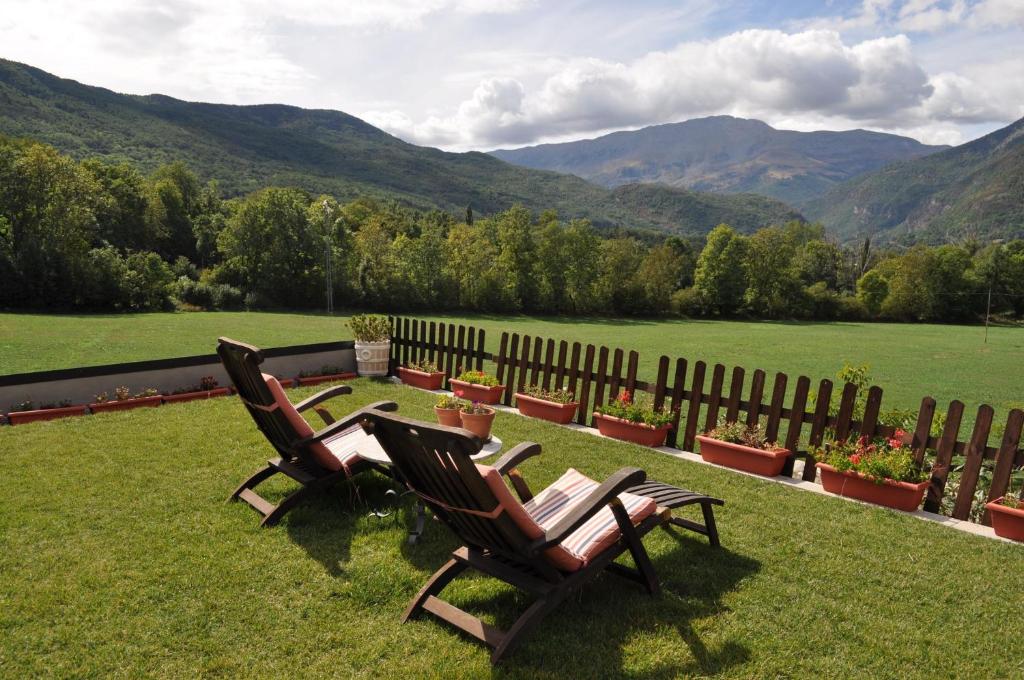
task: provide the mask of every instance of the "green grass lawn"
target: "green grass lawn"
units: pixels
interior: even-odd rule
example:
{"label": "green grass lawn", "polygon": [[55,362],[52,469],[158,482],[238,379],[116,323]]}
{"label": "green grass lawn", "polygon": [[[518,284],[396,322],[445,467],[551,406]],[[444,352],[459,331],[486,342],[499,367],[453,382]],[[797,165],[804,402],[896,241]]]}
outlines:
{"label": "green grass lawn", "polygon": [[[883,408],[917,408],[923,395],[934,396],[942,408],[955,397],[968,406],[965,420],[972,421],[977,404],[988,403],[997,409],[996,422],[1004,421],[1007,408],[1023,405],[1024,327],[991,328],[987,345],[981,327],[866,323],[817,323],[549,318],[517,316],[431,317],[486,328],[488,349],[495,352],[501,331],[510,330],[530,335],[639,350],[642,359],[641,376],[653,379],[658,356],[663,355],[788,373],[793,378],[801,373],[815,380],[833,378],[844,362],[870,364],[872,379],[886,390]],[[208,353],[212,352],[218,335],[227,335],[265,347],[343,339],[351,336],[344,318],[319,315],[220,312],[202,313],[73,316],[0,314],[0,374]]]}
{"label": "green grass lawn", "polygon": [[[242,503],[224,504],[227,494],[272,453],[236,398],[230,398],[0,429],[0,676],[191,677],[484,677],[491,673],[485,648],[430,618],[402,626],[397,620],[410,598],[457,544],[442,526],[431,522],[420,545],[408,546],[403,539],[412,514],[407,503],[396,521],[366,516],[388,487],[383,478],[368,472],[356,486],[344,486],[287,516],[276,529],[259,529],[256,514]],[[1024,666],[1014,636],[1024,562],[1022,547],[964,534],[907,516],[789,488],[507,414],[499,414],[494,429],[508,445],[528,439],[542,443],[545,452],[522,466],[526,479],[538,490],[571,465],[600,480],[623,465],[639,465],[655,478],[726,498],[718,514],[724,548],[716,550],[695,534],[657,531],[646,539],[665,591],[655,599],[617,576],[602,576],[552,614],[495,675],[526,678],[601,677],[935,677],[1022,677]],[[508,625],[528,603],[524,596],[490,579],[457,580],[445,593],[458,605],[500,625]],[[408,388],[357,380],[354,394],[332,402],[338,414],[377,399],[394,398],[407,416],[429,418],[432,396]],[[288,492],[288,483],[267,483],[272,500]],[[297,389],[296,400],[313,392]]]}

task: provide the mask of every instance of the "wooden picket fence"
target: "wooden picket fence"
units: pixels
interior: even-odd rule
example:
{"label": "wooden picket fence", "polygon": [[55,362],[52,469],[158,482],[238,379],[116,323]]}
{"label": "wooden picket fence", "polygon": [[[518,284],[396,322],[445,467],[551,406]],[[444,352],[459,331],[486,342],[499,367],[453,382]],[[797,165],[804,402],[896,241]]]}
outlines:
{"label": "wooden picket fence", "polygon": [[[879,386],[868,387],[862,419],[854,419],[859,387],[849,382],[842,386],[838,409],[832,413],[833,381],[822,378],[812,394],[810,377],[799,376],[789,399],[786,394],[792,380],[784,373],[776,372],[769,385],[767,371],[755,369],[745,392],[747,370],[718,364],[709,367],[706,362],[660,356],[654,382],[638,378],[639,354],[635,351],[502,332],[496,354],[487,350],[483,328],[389,316],[392,330],[391,369],[411,361],[432,360],[445,374],[445,384],[464,369],[484,370],[484,361],[493,362],[496,378],[506,386],[502,402],[511,406],[514,395],[528,385],[570,390],[580,403],[576,423],[593,426],[592,411],[613,398],[623,389],[652,393],[655,408],[668,407],[674,415],[667,445],[692,452],[696,435],[713,428],[722,416],[729,422],[763,423],[767,439],[780,441],[794,454],[781,474],[793,477],[795,458],[804,458],[803,480],[815,481],[816,469],[812,451],[819,447],[827,430],[834,430],[837,439],[866,435],[873,437],[894,435],[895,427],[879,422],[883,393]],[[969,439],[959,439],[965,405],[956,399],[949,404],[940,436],[931,435],[937,402],[924,396],[909,443],[919,464],[924,464],[927,452],[932,455],[931,481],[923,509],[940,513],[953,456],[965,457],[951,517],[968,520],[985,460],[995,460],[988,500],[998,498],[1007,491],[1012,473],[1024,464],[1024,450],[1020,449],[1024,410],[1010,410],[999,446],[989,445],[994,413],[990,405],[980,405]],[[990,523],[986,512],[981,522]]]}

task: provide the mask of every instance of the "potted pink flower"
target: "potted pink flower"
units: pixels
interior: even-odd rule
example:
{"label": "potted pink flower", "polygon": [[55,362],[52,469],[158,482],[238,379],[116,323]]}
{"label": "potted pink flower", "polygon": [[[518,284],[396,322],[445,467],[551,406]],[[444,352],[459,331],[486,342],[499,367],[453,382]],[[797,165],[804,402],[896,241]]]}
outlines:
{"label": "potted pink flower", "polygon": [[458,378],[453,378],[448,382],[453,392],[462,392],[461,396],[467,400],[479,402],[483,404],[496,404],[500,401],[504,388],[495,377],[480,371],[464,371]]}
{"label": "potted pink flower", "polygon": [[491,437],[491,430],[496,414],[495,410],[478,402],[466,402],[462,403],[459,412],[461,425],[464,429],[468,430],[484,441],[489,441]]}
{"label": "potted pink flower", "polygon": [[89,404],[89,408],[93,413],[128,410],[143,407],[153,407],[162,405],[163,397],[155,388],[148,388],[139,393],[133,395],[127,386],[120,386],[115,389],[114,399],[110,399],[108,393],[104,392],[96,395],[93,402]]}
{"label": "potted pink flower", "polygon": [[438,370],[437,365],[433,362],[424,360],[417,362],[411,362],[397,369],[400,380],[405,384],[425,390],[438,390],[442,388],[445,373]]}
{"label": "potted pink flower", "polygon": [[778,476],[791,452],[767,441],[759,425],[750,426],[739,422],[720,422],[717,428],[696,437],[700,444],[700,455],[704,461],[764,476]]}
{"label": "potted pink flower", "polygon": [[993,530],[997,536],[1017,541],[1024,541],[1024,502],[1021,498],[1015,497],[1009,493],[986,504]]}
{"label": "potted pink flower", "polygon": [[623,390],[612,403],[598,408],[593,414],[599,431],[602,435],[647,446],[655,447],[663,445],[673,422],[673,413],[660,410],[655,410],[649,400],[649,396],[644,393],[635,398],[629,390]]}
{"label": "potted pink flower", "polygon": [[915,461],[912,451],[903,443],[906,433],[898,429],[891,438],[870,439],[866,435],[854,441],[835,441],[818,450],[815,454],[823,488],[831,493],[905,511],[914,511],[919,507],[929,483],[926,475]]}
{"label": "potted pink flower", "polygon": [[19,404],[13,405],[7,417],[8,422],[12,425],[26,424],[33,422],[52,420],[72,416],[86,415],[86,405],[74,405],[69,401],[65,400],[55,404],[51,403],[41,405],[37,408],[32,401],[28,400]]}
{"label": "potted pink flower", "polygon": [[515,394],[517,406],[522,415],[541,419],[560,424],[569,424],[573,419],[579,404],[569,390],[546,390],[538,386],[528,386],[523,391]]}

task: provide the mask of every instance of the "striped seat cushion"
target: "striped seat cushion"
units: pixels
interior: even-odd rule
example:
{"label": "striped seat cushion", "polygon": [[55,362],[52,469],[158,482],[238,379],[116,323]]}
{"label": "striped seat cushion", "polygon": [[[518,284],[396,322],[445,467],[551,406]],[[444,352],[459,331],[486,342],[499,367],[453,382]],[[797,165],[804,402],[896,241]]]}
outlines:
{"label": "striped seat cushion", "polygon": [[[599,486],[597,482],[571,468],[560,478],[525,504],[521,504],[511,493],[496,468],[477,464],[477,468],[500,504],[519,528],[529,539],[538,539]],[[615,543],[621,534],[611,509],[605,506],[561,543],[545,551],[545,557],[555,566],[564,571],[575,571],[587,565],[591,559]],[[656,503],[651,499],[622,492],[619,497],[635,525],[656,511]]]}

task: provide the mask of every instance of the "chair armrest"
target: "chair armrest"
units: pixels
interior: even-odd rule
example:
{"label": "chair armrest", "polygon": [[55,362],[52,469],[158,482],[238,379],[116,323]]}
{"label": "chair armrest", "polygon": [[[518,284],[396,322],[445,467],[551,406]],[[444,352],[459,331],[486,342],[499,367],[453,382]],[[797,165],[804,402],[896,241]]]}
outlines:
{"label": "chair armrest", "polygon": [[626,489],[642,483],[646,480],[646,474],[643,470],[633,467],[625,467],[614,473],[576,505],[572,512],[546,531],[544,536],[532,542],[529,548],[534,555],[547,548],[560,543],[569,535],[585,523]]}
{"label": "chair armrest", "polygon": [[295,409],[300,413],[325,401],[335,397],[352,393],[352,388],[347,385],[336,385],[319,392],[295,405]]}
{"label": "chair armrest", "polygon": [[298,450],[313,442],[317,442],[335,435],[356,424],[370,410],[395,411],[399,407],[395,402],[387,401],[378,401],[370,404],[321,429],[312,435],[295,443],[292,448]]}
{"label": "chair armrest", "polygon": [[503,476],[527,459],[541,453],[541,445],[533,442],[522,442],[503,454],[493,466]]}

